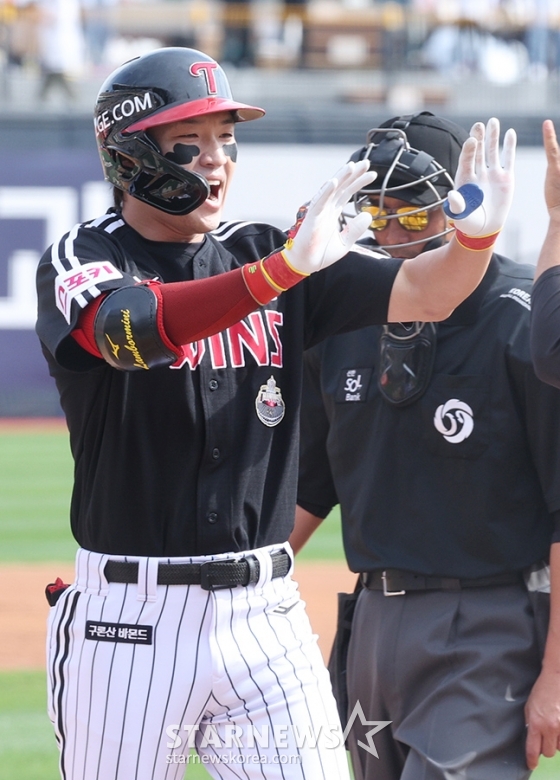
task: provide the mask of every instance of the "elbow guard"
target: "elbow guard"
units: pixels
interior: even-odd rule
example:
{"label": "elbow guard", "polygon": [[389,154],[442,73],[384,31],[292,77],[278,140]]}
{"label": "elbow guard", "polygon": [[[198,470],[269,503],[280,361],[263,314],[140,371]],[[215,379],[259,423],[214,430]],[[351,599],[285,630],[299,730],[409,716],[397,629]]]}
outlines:
{"label": "elbow guard", "polygon": [[175,351],[164,332],[158,298],[154,291],[144,284],[119,288],[107,296],[100,305],[95,318],[94,329],[95,342],[104,359],[113,367],[124,371],[147,370],[152,368],[169,366],[177,360],[180,350]]}

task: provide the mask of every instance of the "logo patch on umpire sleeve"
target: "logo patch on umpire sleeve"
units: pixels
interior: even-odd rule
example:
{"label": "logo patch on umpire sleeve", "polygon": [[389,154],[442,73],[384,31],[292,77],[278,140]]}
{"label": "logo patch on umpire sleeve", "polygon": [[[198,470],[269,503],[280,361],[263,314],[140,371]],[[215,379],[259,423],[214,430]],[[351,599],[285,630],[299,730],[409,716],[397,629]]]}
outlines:
{"label": "logo patch on umpire sleeve", "polygon": [[357,368],[355,369],[345,369],[341,371],[335,398],[337,403],[352,402],[366,402],[368,390],[373,369],[371,368]]}
{"label": "logo patch on umpire sleeve", "polygon": [[128,643],[150,645],[152,644],[152,637],[153,627],[146,625],[138,625],[92,621],[86,621],[86,639],[97,641]]}

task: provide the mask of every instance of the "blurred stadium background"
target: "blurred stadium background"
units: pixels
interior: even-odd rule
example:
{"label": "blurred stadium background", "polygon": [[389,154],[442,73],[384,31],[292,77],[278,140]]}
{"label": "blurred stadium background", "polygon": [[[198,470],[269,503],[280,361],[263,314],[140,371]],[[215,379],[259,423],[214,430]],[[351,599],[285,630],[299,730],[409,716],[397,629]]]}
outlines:
{"label": "blurred stadium background", "polygon": [[364,142],[366,131],[390,116],[426,109],[449,117],[469,128],[473,121],[499,116],[503,127],[514,126],[520,139],[517,192],[513,212],[497,248],[520,262],[535,262],[546,224],[542,185],[545,161],[541,146],[542,118],[558,118],[560,87],[560,0],[253,0],[244,3],[217,0],[0,0],[0,411],[0,417],[57,416],[61,412],[33,331],[35,316],[34,270],[46,246],[78,220],[102,214],[108,202],[108,187],[102,182],[92,129],[92,110],[98,88],[111,70],[129,58],[162,45],[194,46],[208,52],[225,65],[236,98],[267,108],[266,118],[239,128],[240,162],[225,217],[265,220],[286,228],[298,207]]}
{"label": "blurred stadium background", "polygon": [[[61,411],[34,333],[36,303],[34,283],[35,266],[45,248],[78,220],[96,216],[108,206],[109,190],[102,180],[92,129],[92,111],[98,89],[111,70],[129,58],[163,45],[195,46],[222,61],[237,99],[265,107],[265,119],[239,127],[240,159],[225,218],[265,220],[286,228],[298,208],[364,141],[367,130],[392,116],[430,109],[467,127],[493,116],[516,129],[520,140],[514,208],[497,248],[520,262],[535,262],[547,223],[542,190],[545,162],[541,144],[542,119],[560,120],[560,0],[262,0],[240,3],[227,0],[0,0],[0,418],[58,417]],[[67,523],[71,465],[65,432],[22,433],[0,431],[0,567],[10,567],[26,561],[70,561],[74,550]],[[0,671],[0,780],[55,780],[56,752],[45,713],[43,670]],[[342,559],[338,517],[333,517],[308,555],[321,559]],[[534,780],[560,777],[558,760],[543,763]],[[208,776],[193,766],[192,780]]]}

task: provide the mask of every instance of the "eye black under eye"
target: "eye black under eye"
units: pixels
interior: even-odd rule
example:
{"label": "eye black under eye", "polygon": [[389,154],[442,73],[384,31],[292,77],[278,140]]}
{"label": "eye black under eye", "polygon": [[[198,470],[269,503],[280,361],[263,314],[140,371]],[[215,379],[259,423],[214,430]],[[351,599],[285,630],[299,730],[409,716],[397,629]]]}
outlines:
{"label": "eye black under eye", "polygon": [[234,140],[230,143],[224,144],[223,149],[224,153],[233,161],[231,162],[236,162],[237,158],[237,145]]}
{"label": "eye black under eye", "polygon": [[191,163],[194,158],[200,155],[200,148],[194,145],[190,145],[178,143],[173,146],[173,151],[165,154],[165,158],[178,164],[182,165]]}

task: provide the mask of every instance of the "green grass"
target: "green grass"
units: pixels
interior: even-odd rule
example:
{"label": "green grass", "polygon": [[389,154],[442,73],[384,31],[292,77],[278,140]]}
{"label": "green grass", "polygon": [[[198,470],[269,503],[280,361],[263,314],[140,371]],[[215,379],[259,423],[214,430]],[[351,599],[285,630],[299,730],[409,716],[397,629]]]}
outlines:
{"label": "green grass", "polygon": [[72,464],[67,433],[34,433],[26,432],[19,434],[10,432],[0,434],[0,562],[70,561],[74,558],[76,544],[71,535],[69,523],[69,509],[72,479]]}
{"label": "green grass", "polygon": [[[0,433],[0,562],[69,561],[74,559],[76,544],[70,533],[69,512],[73,466],[66,432],[18,433]],[[325,520],[300,554],[300,560],[343,560],[339,512],[337,507]]]}
{"label": "green grass", "polygon": [[[44,672],[31,671],[30,672],[0,673],[0,780],[60,780],[58,769],[58,754],[51,725],[46,714],[46,685]],[[533,775],[533,780],[557,780],[560,775],[560,754],[554,759],[541,759],[541,765]],[[187,776],[189,780],[208,780],[209,775],[201,764],[192,764],[189,768]]]}
{"label": "green grass", "polygon": [[[4,433],[0,434],[0,562],[71,561],[77,548],[69,530],[69,507],[72,479],[72,464],[66,432],[20,433]],[[59,780],[58,754],[51,725],[46,714],[46,685],[44,671],[22,671],[18,672],[0,672],[0,780]],[[336,509],[321,525],[311,541],[300,554],[301,560],[337,560],[343,559],[339,513]],[[533,775],[533,780],[557,780],[560,776],[560,754],[553,759],[541,759],[540,767]],[[206,780],[210,777],[202,765],[192,764],[188,771],[188,780]]]}
{"label": "green grass", "polygon": [[[31,671],[27,672],[0,673],[0,780],[61,780],[58,768],[58,753],[52,727],[46,713],[46,681],[44,672]],[[208,780],[209,776],[202,765],[194,765],[189,769],[188,776],[189,780]]]}
{"label": "green grass", "polygon": [[344,560],[344,555],[342,543],[340,513],[338,505],[321,524],[311,538],[298,555],[298,560],[306,561],[321,560]]}

